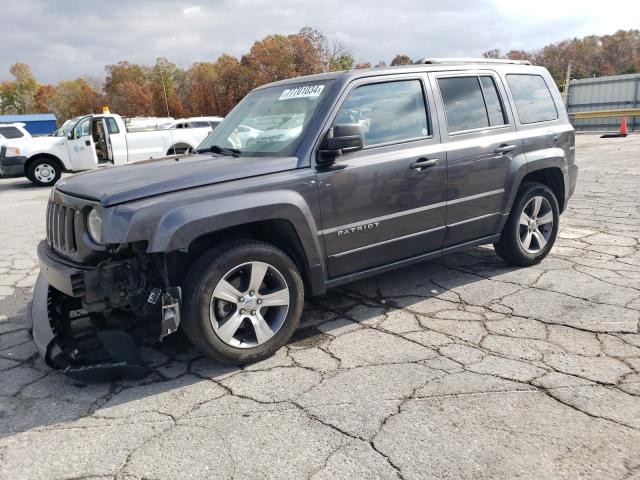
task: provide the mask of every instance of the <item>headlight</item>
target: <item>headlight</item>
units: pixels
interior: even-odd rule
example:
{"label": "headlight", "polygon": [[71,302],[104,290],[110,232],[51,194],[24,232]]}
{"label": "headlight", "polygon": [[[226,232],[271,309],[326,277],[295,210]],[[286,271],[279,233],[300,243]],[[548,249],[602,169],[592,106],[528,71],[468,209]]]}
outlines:
{"label": "headlight", "polygon": [[14,147],[6,147],[5,156],[7,157],[11,157],[20,156],[20,148]]}
{"label": "headlight", "polygon": [[101,236],[102,220],[97,210],[92,208],[89,213],[87,217],[87,224],[89,233],[92,239],[97,243],[101,243]]}

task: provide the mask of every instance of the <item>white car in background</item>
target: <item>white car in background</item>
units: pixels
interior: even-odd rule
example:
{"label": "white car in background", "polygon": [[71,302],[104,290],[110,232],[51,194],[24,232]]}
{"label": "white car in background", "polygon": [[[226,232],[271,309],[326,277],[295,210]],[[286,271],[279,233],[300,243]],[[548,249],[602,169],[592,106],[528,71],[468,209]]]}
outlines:
{"label": "white car in background", "polygon": [[0,126],[0,147],[9,141],[26,138],[32,138],[31,134],[24,128],[26,124],[22,123],[2,123]]}
{"label": "white car in background", "polygon": [[167,128],[177,129],[192,128],[203,128],[210,127],[211,131],[217,127],[222,121],[225,117],[211,116],[206,117],[200,116],[202,117],[196,117],[184,118],[175,120],[168,125]]}

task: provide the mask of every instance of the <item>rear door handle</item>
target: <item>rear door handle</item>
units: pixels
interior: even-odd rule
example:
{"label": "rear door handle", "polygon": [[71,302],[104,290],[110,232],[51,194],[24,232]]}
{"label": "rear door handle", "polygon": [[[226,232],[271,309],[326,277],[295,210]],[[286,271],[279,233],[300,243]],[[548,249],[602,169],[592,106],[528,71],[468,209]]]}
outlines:
{"label": "rear door handle", "polygon": [[501,145],[495,149],[495,153],[507,153],[516,149],[518,145],[514,145],[505,144]]}
{"label": "rear door handle", "polygon": [[431,167],[436,166],[439,164],[439,159],[427,159],[421,158],[423,159],[419,159],[415,162],[410,165],[410,168],[415,170],[422,171],[423,169]]}

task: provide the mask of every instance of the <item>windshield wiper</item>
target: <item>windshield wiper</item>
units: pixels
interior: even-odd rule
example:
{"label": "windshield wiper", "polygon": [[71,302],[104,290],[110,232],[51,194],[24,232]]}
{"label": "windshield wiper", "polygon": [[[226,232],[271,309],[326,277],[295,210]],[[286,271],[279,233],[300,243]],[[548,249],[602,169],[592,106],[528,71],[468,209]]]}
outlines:
{"label": "windshield wiper", "polygon": [[213,145],[213,146],[201,149],[198,150],[198,153],[210,152],[230,156],[235,157],[239,157],[241,151],[237,149],[231,148],[222,147],[218,145]]}

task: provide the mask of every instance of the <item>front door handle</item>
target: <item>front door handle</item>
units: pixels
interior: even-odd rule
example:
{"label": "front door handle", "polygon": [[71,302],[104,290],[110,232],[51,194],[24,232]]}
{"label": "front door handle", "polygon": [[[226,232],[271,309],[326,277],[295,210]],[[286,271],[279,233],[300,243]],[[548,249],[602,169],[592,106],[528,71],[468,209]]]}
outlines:
{"label": "front door handle", "polygon": [[440,163],[438,159],[426,159],[423,158],[419,159],[410,165],[410,168],[413,169],[418,170],[419,172],[426,168],[436,166]]}
{"label": "front door handle", "polygon": [[86,146],[90,146],[90,140],[85,140],[85,144]]}
{"label": "front door handle", "polygon": [[507,153],[516,149],[518,145],[501,144],[503,145],[501,145],[495,149],[495,153]]}

